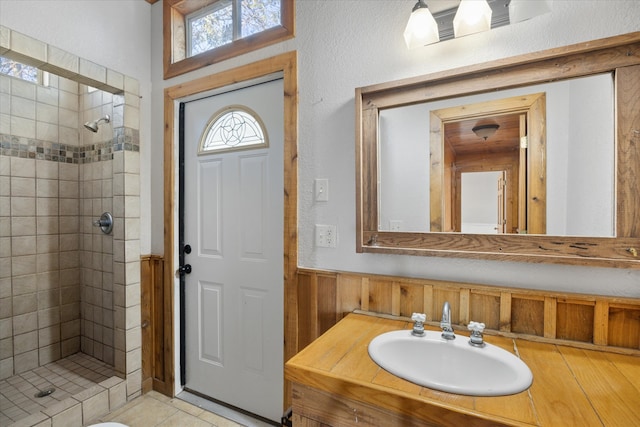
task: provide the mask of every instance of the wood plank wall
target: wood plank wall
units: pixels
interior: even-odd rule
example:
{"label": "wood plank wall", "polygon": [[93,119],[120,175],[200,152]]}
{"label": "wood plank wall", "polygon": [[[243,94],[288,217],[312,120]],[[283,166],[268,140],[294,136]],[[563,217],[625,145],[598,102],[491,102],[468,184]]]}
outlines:
{"label": "wood plank wall", "polygon": [[446,300],[450,303],[453,323],[465,331],[470,320],[485,322],[488,333],[512,336],[520,336],[531,340],[552,342],[581,347],[595,348],[632,354],[640,349],[640,299],[564,293],[399,277],[298,269],[298,341],[300,350],[340,320],[345,314],[354,310],[369,311],[393,316],[410,317],[413,312],[426,313],[428,322],[440,322],[442,306]]}
{"label": "wood plank wall", "polygon": [[[627,353],[640,354],[640,299],[564,293],[400,277],[305,269],[298,269],[296,280],[297,299],[288,302],[290,310],[297,314],[297,323],[285,327],[285,341],[296,342],[298,352],[334,325],[348,313],[357,310],[409,318],[413,312],[426,313],[428,322],[439,323],[442,306],[446,300],[450,303],[454,327],[464,329],[470,319],[486,323],[486,333],[522,337],[527,339]],[[173,397],[173,307],[168,302],[167,294],[174,291],[163,286],[164,259],[161,255],[141,256],[142,351],[143,391],[155,390]]]}
{"label": "wood plank wall", "polygon": [[164,257],[157,255],[146,255],[141,257],[141,304],[142,346],[142,386],[143,394],[153,389],[168,395],[172,395],[171,382],[167,380],[173,376],[173,370],[171,352],[171,346],[166,346],[167,339],[170,344],[173,340],[171,325],[166,322],[173,322],[172,307],[167,303],[166,290],[163,285],[164,265]]}

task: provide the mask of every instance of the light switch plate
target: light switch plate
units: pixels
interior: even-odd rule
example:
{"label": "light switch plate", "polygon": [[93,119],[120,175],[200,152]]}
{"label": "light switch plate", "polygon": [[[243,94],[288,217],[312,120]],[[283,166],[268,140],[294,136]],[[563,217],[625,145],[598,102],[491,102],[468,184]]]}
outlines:
{"label": "light switch plate", "polygon": [[317,178],[319,179],[315,179],[315,189],[314,187],[315,195],[315,200],[321,202],[319,201],[325,202],[329,200],[329,195],[328,193],[329,189],[328,184],[328,179],[323,179]]}

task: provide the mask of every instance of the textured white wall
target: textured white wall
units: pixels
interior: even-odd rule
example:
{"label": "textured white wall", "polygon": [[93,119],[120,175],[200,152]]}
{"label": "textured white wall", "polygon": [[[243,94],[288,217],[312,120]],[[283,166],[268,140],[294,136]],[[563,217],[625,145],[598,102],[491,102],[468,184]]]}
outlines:
{"label": "textured white wall", "polygon": [[[492,31],[409,51],[404,46],[402,33],[414,0],[369,1],[365,0],[296,0],[297,32],[295,39],[166,81],[162,80],[162,2],[151,5],[142,0],[0,0],[0,24],[16,30],[138,79],[141,86],[141,202],[142,206],[141,253],[163,253],[162,134],[163,130],[162,95],[165,87],[295,49],[299,55],[299,265],[308,267],[423,277],[522,287],[614,295],[640,296],[640,272],[627,270],[385,255],[359,255],[355,253],[355,220],[354,89],[358,87],[457,67],[640,30],[640,9],[638,0],[554,0],[552,13]],[[317,222],[338,225],[339,245],[334,249],[313,247],[314,226]],[[312,202],[313,180],[318,177],[330,179],[330,201],[322,204]]]}
{"label": "textured white wall", "polygon": [[[291,50],[298,50],[299,101],[299,265],[305,267],[421,277],[541,289],[611,295],[640,296],[640,272],[629,270],[471,260],[355,253],[355,121],[354,88],[362,86],[444,70],[640,30],[640,8],[637,0],[554,1],[552,13],[506,27],[409,51],[405,48],[402,33],[415,0],[380,1],[298,0],[296,4],[296,39],[165,81],[161,77],[162,4],[152,5],[152,81],[154,86],[152,114],[152,141],[162,139],[162,94],[160,89]],[[314,248],[314,224],[335,224],[338,228],[338,248]],[[161,152],[154,152],[157,161],[153,161],[153,211],[162,212]],[[329,178],[330,201],[315,204],[312,199],[314,178]],[[153,245],[161,253],[162,227],[154,220]]]}
{"label": "textured white wall", "polygon": [[[151,89],[150,78],[151,54],[150,50],[151,6],[142,0],[0,0],[0,24],[96,63],[137,79],[140,84],[140,114],[141,162],[141,253],[145,254],[150,253],[151,236],[150,215],[150,142],[149,138]],[[162,150],[162,141],[153,149]]]}

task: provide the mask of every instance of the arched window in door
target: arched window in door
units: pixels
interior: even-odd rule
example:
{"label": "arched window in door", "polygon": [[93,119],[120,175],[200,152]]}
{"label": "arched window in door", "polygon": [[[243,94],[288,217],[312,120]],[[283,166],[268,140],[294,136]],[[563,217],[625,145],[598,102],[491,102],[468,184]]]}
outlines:
{"label": "arched window in door", "polygon": [[259,116],[252,110],[243,106],[236,105],[226,107],[213,115],[200,140],[199,154],[204,154],[213,152],[252,148],[264,148],[268,147],[268,140],[265,128]]}

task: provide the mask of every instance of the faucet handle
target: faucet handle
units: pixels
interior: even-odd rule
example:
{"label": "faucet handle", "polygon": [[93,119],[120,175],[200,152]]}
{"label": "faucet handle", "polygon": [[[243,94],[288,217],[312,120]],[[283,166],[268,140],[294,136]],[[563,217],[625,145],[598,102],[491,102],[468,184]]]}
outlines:
{"label": "faucet handle", "polygon": [[485,324],[478,322],[472,321],[467,325],[468,330],[472,331],[471,336],[470,334],[469,344],[476,347],[484,347],[483,335],[482,334],[485,328]]}
{"label": "faucet handle", "polygon": [[413,313],[411,317],[411,320],[415,322],[420,322],[424,323],[426,320],[426,314],[422,313]]}
{"label": "faucet handle", "polygon": [[481,333],[483,332],[485,328],[485,324],[483,323],[472,321],[468,323],[468,330],[472,331],[473,332]]}
{"label": "faucet handle", "polygon": [[425,332],[424,331],[424,323],[426,320],[426,315],[423,313],[413,313],[411,319],[414,323],[412,333],[415,336],[424,336]]}

